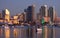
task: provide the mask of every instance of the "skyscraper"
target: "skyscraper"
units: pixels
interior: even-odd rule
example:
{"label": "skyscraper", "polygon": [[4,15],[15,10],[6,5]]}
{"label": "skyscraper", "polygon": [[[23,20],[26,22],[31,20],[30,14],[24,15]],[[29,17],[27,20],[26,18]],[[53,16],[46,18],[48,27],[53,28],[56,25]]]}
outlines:
{"label": "skyscraper", "polygon": [[40,11],[40,13],[41,17],[45,17],[48,16],[48,12],[47,5],[43,5],[45,6],[41,6]]}
{"label": "skyscraper", "polygon": [[34,11],[35,7],[35,5],[31,5],[33,6],[29,6],[27,7],[29,8],[25,9],[26,15],[26,21],[29,21],[27,22],[32,21],[30,22],[34,21],[35,18],[34,13],[35,9]]}
{"label": "skyscraper", "polygon": [[51,21],[53,22],[56,17],[55,8],[53,7],[49,7],[48,12],[48,16],[49,16]]}
{"label": "skyscraper", "polygon": [[37,13],[37,20],[38,20],[42,19],[40,17],[40,13]]}
{"label": "skyscraper", "polygon": [[10,18],[10,11],[7,9],[6,9],[2,11],[2,18],[8,22],[9,22]]}
{"label": "skyscraper", "polygon": [[21,21],[25,21],[25,13],[23,13],[25,12],[21,13],[17,15],[20,22]]}
{"label": "skyscraper", "polygon": [[2,18],[2,13],[0,13],[0,18]]}

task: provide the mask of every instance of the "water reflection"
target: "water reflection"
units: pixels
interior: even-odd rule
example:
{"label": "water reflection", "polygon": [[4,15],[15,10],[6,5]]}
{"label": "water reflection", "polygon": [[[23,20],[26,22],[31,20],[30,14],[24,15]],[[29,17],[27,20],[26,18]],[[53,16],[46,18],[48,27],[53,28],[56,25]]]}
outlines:
{"label": "water reflection", "polygon": [[[29,27],[29,28],[26,26],[14,26],[16,27],[12,26],[0,26],[0,38],[41,38],[42,36],[42,31],[38,29],[38,30],[37,32],[35,27]],[[57,38],[58,37],[59,38],[60,33],[59,35],[60,29],[60,28],[58,28],[54,27],[55,34],[55,38]],[[51,34],[50,32],[52,31],[48,30],[48,34],[50,34],[48,37],[50,37]]]}
{"label": "water reflection", "polygon": [[10,30],[8,26],[5,26],[5,32],[4,30],[5,34],[5,38],[10,38]]}
{"label": "water reflection", "polygon": [[19,33],[18,29],[14,28],[13,32],[14,34],[13,33],[14,37],[15,38],[19,38],[17,37]]}
{"label": "water reflection", "polygon": [[28,28],[23,26],[14,26],[16,27],[12,26],[0,26],[0,38],[28,38]]}
{"label": "water reflection", "polygon": [[0,38],[2,38],[2,29],[0,27]]}

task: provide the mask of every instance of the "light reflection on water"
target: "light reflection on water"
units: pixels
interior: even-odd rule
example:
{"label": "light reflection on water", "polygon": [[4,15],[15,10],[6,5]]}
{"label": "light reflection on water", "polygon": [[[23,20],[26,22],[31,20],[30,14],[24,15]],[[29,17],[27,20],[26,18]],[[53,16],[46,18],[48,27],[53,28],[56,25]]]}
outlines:
{"label": "light reflection on water", "polygon": [[15,38],[17,38],[18,33],[18,29],[14,29],[13,33],[14,37]]}
{"label": "light reflection on water", "polygon": [[[8,27],[2,26],[4,27],[0,26],[0,38],[40,38],[42,35],[42,33],[38,33],[36,34],[35,30],[36,32],[35,28],[33,28],[31,29],[33,30],[29,29],[31,31],[29,32],[27,27],[23,26],[22,27],[20,26],[15,26],[17,27],[11,26],[6,26]],[[60,28],[54,27],[55,31],[55,38],[59,38],[60,36],[59,37],[60,33]],[[32,35],[31,36],[31,34],[32,34]]]}
{"label": "light reflection on water", "polygon": [[10,29],[7,27],[5,27],[5,32],[4,30],[5,34],[5,38],[10,38]]}
{"label": "light reflection on water", "polygon": [[[29,32],[27,27],[23,26],[22,27],[20,26],[15,26],[17,27],[11,26],[0,26],[0,38],[30,38],[28,36],[32,34],[30,33],[29,35],[28,31]],[[30,30],[31,30],[31,29],[30,28]],[[34,37],[35,37],[35,36],[34,35]]]}

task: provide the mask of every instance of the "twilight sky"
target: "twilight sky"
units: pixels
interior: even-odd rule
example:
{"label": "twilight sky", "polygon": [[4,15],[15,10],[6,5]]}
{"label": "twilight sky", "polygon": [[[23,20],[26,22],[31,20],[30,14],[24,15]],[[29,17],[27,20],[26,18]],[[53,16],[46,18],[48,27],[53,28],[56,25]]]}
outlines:
{"label": "twilight sky", "polygon": [[0,0],[0,11],[2,11],[2,10],[7,8],[11,13],[11,15],[13,15],[23,12],[25,8],[26,8],[30,5],[35,4],[36,5],[35,8],[35,13],[38,12],[39,12],[39,8],[43,5],[48,5],[48,7],[51,6],[55,6],[56,12],[59,17],[60,15],[60,0]]}

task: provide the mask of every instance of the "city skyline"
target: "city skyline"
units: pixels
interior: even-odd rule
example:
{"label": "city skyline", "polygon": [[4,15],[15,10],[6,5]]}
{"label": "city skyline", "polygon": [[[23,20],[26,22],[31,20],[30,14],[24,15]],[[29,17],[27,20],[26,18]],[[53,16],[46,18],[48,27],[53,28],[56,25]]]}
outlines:
{"label": "city skyline", "polygon": [[[51,22],[50,21],[54,22],[58,19],[60,18],[56,17],[56,13],[54,7],[52,6],[53,7],[49,7],[49,10],[47,6],[48,5],[41,6],[41,8],[40,8],[38,17],[35,16],[35,5],[30,5],[32,6],[28,6],[26,9],[25,8],[23,13],[19,13],[13,16],[10,16],[10,11],[7,9],[2,10],[1,17],[0,15],[1,20],[0,18],[1,22],[8,22],[9,23],[20,24],[18,23],[22,21],[23,23],[25,21],[29,23],[32,22],[36,22],[37,20],[41,21],[39,20],[44,19],[46,23],[47,22]],[[36,16],[38,14],[37,12]]]}
{"label": "city skyline", "polygon": [[60,16],[59,13],[60,15],[59,11],[60,13],[59,9],[60,11],[59,7],[58,3],[59,5],[59,1],[55,0],[45,0],[47,1],[43,0],[44,1],[40,0],[26,0],[28,1],[24,0],[14,0],[16,1],[12,0],[0,0],[0,12],[2,9],[6,9],[6,8],[10,10],[12,16],[13,15],[17,15],[15,14],[24,12],[24,9],[28,7],[30,5],[35,4],[35,13],[38,13],[39,11],[39,9],[41,6],[46,4],[48,7],[53,6],[55,6],[55,9],[58,16]]}
{"label": "city skyline", "polygon": [[59,2],[58,0],[0,0],[0,37],[3,38],[59,38],[60,36],[59,37],[60,33],[59,35],[60,29],[60,12],[59,14],[60,10],[59,12],[60,8],[58,7],[60,7]]}

